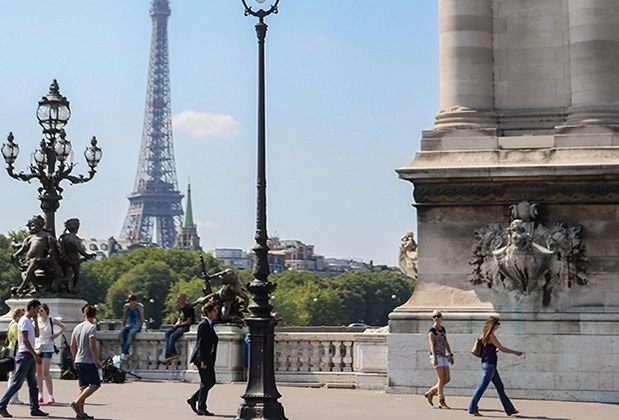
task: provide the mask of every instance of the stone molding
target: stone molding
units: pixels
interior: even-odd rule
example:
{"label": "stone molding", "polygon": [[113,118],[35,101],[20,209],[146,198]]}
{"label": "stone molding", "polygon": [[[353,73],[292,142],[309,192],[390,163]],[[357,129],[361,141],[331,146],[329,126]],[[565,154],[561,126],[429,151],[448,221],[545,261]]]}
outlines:
{"label": "stone molding", "polygon": [[505,205],[520,200],[525,196],[547,203],[558,204],[595,203],[619,203],[619,181],[602,183],[575,183],[567,184],[541,183],[507,183],[482,185],[458,184],[416,184],[413,195],[417,206],[434,206],[438,205],[447,206],[476,205]]}

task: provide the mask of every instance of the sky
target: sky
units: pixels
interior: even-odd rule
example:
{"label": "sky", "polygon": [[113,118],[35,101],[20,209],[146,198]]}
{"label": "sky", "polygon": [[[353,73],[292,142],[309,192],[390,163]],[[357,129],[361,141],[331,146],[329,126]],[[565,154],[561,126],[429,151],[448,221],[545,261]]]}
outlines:
{"label": "sky", "polygon": [[[348,258],[396,266],[400,237],[408,230],[416,231],[416,215],[412,202],[412,184],[399,179],[394,170],[409,163],[419,149],[421,132],[430,128],[439,109],[438,40],[437,0],[318,0],[312,1],[280,0],[279,13],[267,17],[266,63],[267,131],[267,226],[269,235],[315,245],[315,252],[326,257]],[[36,117],[37,104],[55,78],[71,104],[72,117],[65,129],[75,152],[76,174],[89,171],[82,153],[94,134],[104,152],[96,177],[88,183],[72,186],[65,180],[62,204],[56,215],[56,231],[61,232],[63,220],[77,216],[81,221],[80,237],[102,239],[119,235],[127,212],[137,170],[144,117],[151,36],[150,0],[5,0],[0,3],[0,97],[0,142],[12,131],[21,150],[14,167],[23,172],[42,136]],[[254,17],[245,17],[241,0],[172,0],[168,28],[173,139],[179,189],[185,195],[190,179],[194,217],[204,251],[220,247],[253,249],[256,217],[257,47]],[[4,170],[0,175],[0,234],[20,229],[33,214],[41,214],[37,180],[29,184],[11,179]],[[262,5],[246,0],[255,9],[268,7],[270,0]]]}

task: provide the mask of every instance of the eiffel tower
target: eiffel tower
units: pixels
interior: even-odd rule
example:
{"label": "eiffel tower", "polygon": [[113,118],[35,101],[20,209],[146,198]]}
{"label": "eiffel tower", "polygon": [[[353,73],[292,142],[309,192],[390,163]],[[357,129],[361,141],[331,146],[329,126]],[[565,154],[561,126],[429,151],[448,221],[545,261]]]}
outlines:
{"label": "eiffel tower", "polygon": [[134,190],[128,197],[130,204],[120,237],[141,242],[153,242],[153,232],[156,226],[156,243],[163,248],[173,247],[183,214],[181,203],[182,195],[178,189],[172,138],[168,42],[167,33],[167,21],[171,13],[168,0],[153,0],[150,12],[153,24],[149,67],[148,87],[140,156]]}

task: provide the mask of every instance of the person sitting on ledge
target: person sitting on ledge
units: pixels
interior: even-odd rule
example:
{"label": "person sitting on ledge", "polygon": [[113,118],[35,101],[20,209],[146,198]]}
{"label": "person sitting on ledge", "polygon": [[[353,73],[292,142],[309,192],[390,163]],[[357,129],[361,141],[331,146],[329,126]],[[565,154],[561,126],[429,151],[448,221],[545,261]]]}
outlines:
{"label": "person sitting on ledge", "polygon": [[141,330],[141,326],[145,324],[144,305],[138,302],[137,295],[129,294],[123,307],[123,312],[122,327],[119,333],[119,339],[121,346],[121,360],[127,360],[129,353],[129,349],[136,334]]}
{"label": "person sitting on ledge", "polygon": [[195,313],[193,308],[187,302],[187,296],[181,292],[177,297],[177,303],[179,306],[179,316],[176,323],[170,327],[170,329],[165,333],[166,343],[165,357],[159,362],[163,364],[168,364],[179,357],[175,345],[176,341],[186,332],[189,331],[191,324],[193,324],[195,319]]}

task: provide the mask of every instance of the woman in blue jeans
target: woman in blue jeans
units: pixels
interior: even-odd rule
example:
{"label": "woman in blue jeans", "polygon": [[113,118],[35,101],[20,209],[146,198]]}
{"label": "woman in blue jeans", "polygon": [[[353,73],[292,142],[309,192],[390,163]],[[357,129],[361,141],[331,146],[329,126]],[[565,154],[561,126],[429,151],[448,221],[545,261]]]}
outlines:
{"label": "woman in blue jeans", "polygon": [[496,317],[490,315],[487,319],[480,337],[483,345],[481,353],[481,357],[482,375],[480,383],[474,393],[468,408],[468,412],[475,416],[482,416],[478,410],[478,403],[490,382],[494,384],[500,400],[507,415],[509,416],[520,413],[513,405],[505,393],[503,384],[497,370],[497,352],[500,351],[521,356],[523,352],[518,351],[507,348],[501,345],[494,333],[500,327],[500,320]]}

